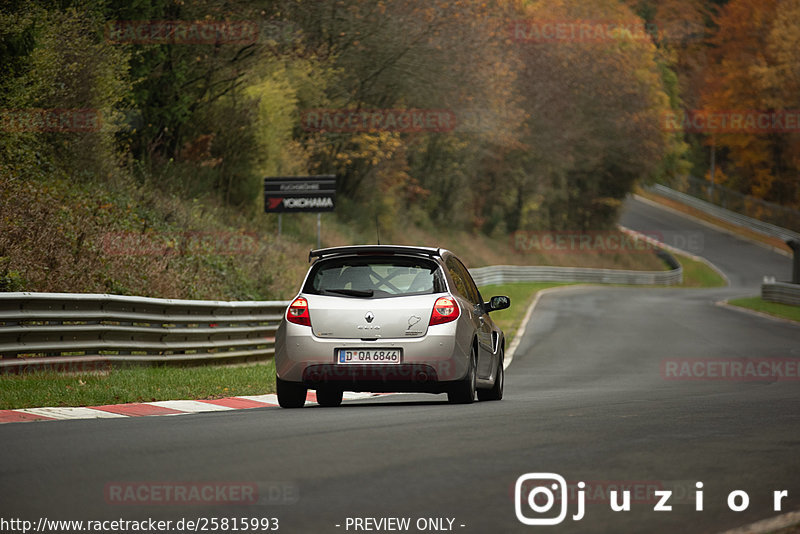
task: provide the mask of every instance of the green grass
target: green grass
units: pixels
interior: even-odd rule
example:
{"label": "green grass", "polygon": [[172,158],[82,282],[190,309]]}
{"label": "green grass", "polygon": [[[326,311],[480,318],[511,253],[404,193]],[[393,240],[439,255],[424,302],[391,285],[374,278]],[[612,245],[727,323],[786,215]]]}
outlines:
{"label": "green grass", "polygon": [[679,254],[674,254],[682,265],[683,269],[683,282],[679,287],[710,288],[726,286],[726,281],[713,269],[704,263]]}
{"label": "green grass", "polygon": [[159,367],[132,367],[113,369],[107,373],[61,374],[54,372],[40,372],[21,375],[0,375],[0,409],[12,409],[47,406],[92,406],[123,403],[184,399],[209,399],[243,395],[256,395],[274,392],[275,372],[274,363],[271,361],[263,364],[239,366]]}
{"label": "green grass", "polygon": [[511,300],[511,307],[505,310],[492,312],[491,316],[495,323],[504,331],[506,340],[506,348],[510,345],[520,326],[528,307],[538,291],[547,288],[572,284],[567,283],[533,282],[524,282],[485,286],[480,288],[482,296],[487,302],[491,296],[504,295],[509,296]]}
{"label": "green grass", "polygon": [[763,300],[761,297],[750,297],[746,298],[741,298],[728,301],[728,304],[757,311],[778,317],[786,319],[800,322],[800,306],[787,305]]}

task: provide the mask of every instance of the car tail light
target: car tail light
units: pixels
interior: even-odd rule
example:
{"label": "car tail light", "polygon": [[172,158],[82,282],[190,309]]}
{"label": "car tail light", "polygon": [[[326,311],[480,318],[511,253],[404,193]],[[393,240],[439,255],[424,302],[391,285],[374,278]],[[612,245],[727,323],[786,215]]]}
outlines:
{"label": "car tail light", "polygon": [[289,322],[300,325],[307,326],[311,326],[307,299],[299,297],[292,302],[287,311],[286,317]]}
{"label": "car tail light", "polygon": [[453,297],[440,297],[435,302],[429,324],[430,326],[440,324],[451,322],[458,318],[460,312],[455,300]]}

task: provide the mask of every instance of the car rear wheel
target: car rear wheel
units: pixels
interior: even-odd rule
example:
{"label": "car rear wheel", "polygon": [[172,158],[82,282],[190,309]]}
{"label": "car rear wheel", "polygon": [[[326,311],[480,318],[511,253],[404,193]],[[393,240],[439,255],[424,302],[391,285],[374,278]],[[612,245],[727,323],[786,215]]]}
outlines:
{"label": "car rear wheel", "polygon": [[448,402],[456,404],[466,404],[474,402],[476,391],[476,384],[477,380],[476,369],[476,353],[474,345],[471,352],[469,367],[466,378],[455,385],[452,390],[448,392]]}
{"label": "car rear wheel", "polygon": [[325,388],[316,390],[316,397],[319,405],[325,407],[336,407],[341,405],[343,398],[343,391],[341,390],[330,388]]}
{"label": "car rear wheel", "polygon": [[481,401],[501,400],[503,398],[504,378],[504,369],[503,365],[504,361],[504,353],[501,348],[498,355],[498,364],[495,381],[492,388],[483,390],[479,389],[477,392],[478,398]]}
{"label": "car rear wheel", "polygon": [[276,378],[276,386],[279,405],[284,408],[299,408],[305,405],[307,394],[307,387],[301,383],[291,382],[286,381]]}

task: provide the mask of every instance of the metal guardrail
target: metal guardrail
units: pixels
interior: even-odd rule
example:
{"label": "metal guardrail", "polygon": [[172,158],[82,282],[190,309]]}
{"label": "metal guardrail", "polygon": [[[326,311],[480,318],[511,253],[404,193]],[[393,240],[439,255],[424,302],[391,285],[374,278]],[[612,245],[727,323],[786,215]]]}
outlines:
{"label": "metal guardrail", "polygon": [[[800,210],[792,208],[749,195],[744,194],[720,184],[713,184],[706,180],[689,175],[681,182],[679,191],[683,192],[726,209],[796,232],[800,230]],[[663,185],[670,186],[669,182]]]}
{"label": "metal guardrail", "polygon": [[210,361],[241,361],[270,358],[274,353],[274,334],[288,302],[277,301],[247,302],[195,301],[95,294],[36,293],[0,293],[0,372],[16,372],[47,368],[65,370],[106,368],[115,363],[138,363]]}
{"label": "metal guardrail", "polygon": [[[43,369],[73,371],[103,369],[115,364],[148,363],[232,362],[272,358],[274,354],[274,335],[289,301],[265,301],[235,302],[178,300],[97,294],[38,293],[19,292],[0,294],[0,372],[21,372]],[[664,257],[673,270],[654,272],[560,267],[492,266],[470,270],[478,285],[528,281],[557,281],[629,284],[677,284],[683,279],[680,264],[666,252]]]}
{"label": "metal guardrail", "polygon": [[761,295],[763,300],[790,305],[800,306],[800,284],[796,284],[780,282],[764,282],[761,287]]}
{"label": "metal guardrail", "polygon": [[743,227],[770,237],[777,237],[784,241],[791,239],[800,240],[800,234],[796,232],[729,210],[687,194],[676,191],[660,184],[656,184],[647,188],[652,192],[677,201],[697,209],[724,221]]}
{"label": "metal guardrail", "polygon": [[673,285],[682,283],[682,268],[678,262],[668,255],[664,259],[675,263],[670,263],[672,269],[667,271],[643,271],[562,267],[504,265],[471,269],[470,272],[478,286],[518,282],[576,282],[622,284],[639,285]]}

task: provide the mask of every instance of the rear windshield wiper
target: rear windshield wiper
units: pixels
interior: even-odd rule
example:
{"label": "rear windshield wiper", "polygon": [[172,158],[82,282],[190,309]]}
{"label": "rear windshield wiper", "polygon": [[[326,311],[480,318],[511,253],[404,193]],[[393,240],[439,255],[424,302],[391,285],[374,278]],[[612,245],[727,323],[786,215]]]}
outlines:
{"label": "rear windshield wiper", "polygon": [[336,293],[350,296],[361,297],[372,297],[375,291],[371,290],[363,290],[347,289],[341,288],[343,289],[322,289],[321,291],[328,293]]}

